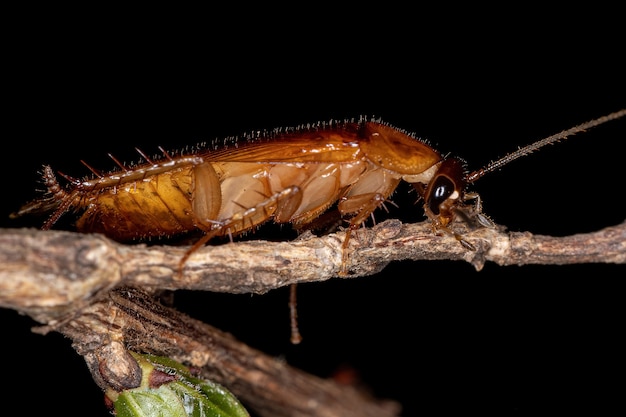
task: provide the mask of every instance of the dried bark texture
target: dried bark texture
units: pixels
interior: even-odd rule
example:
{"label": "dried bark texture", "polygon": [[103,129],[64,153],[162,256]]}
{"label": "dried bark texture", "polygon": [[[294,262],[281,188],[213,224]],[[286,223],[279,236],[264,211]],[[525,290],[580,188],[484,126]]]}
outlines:
{"label": "dried bark texture", "polygon": [[[290,284],[325,280],[339,276],[342,265],[343,232],[320,237],[304,236],[293,242],[252,241],[205,247],[193,253],[180,272],[178,263],[188,248],[166,246],[122,245],[101,236],[57,231],[39,231],[31,229],[4,229],[0,235],[0,307],[10,308],[30,316],[41,324],[40,332],[58,331],[71,338],[76,349],[85,359],[97,383],[102,387],[130,388],[137,380],[137,368],[124,349],[164,355],[202,369],[206,377],[224,385],[261,416],[396,416],[401,412],[398,403],[371,398],[351,388],[306,374],[247,346],[218,330],[159,304],[152,296],[158,291],[183,289],[235,293],[262,293]],[[599,263],[626,264],[626,222],[597,232],[563,237],[538,236],[527,233],[507,233],[498,229],[459,230],[476,250],[465,249],[454,236],[434,234],[429,223],[403,224],[396,220],[389,220],[371,229],[361,229],[353,233],[348,250],[346,279],[375,274],[393,260],[462,259],[480,270],[487,261],[502,265]]]}
{"label": "dried bark texture", "polygon": [[[186,247],[134,245],[123,245],[101,236],[58,231],[43,232],[32,229],[4,229],[0,235],[0,306],[15,309],[42,323],[53,324],[117,286],[135,286],[150,290],[180,289],[235,293],[262,293],[291,284],[326,280],[338,276],[341,268],[343,232],[320,237],[307,236],[291,242],[270,242],[261,240],[205,247],[193,253],[179,275],[179,261],[186,251]],[[601,263],[626,264],[626,223],[591,233],[560,237],[541,236],[528,233],[508,233],[493,229],[461,230],[463,237],[475,246],[475,251],[466,250],[453,236],[434,234],[430,223],[404,224],[397,220],[388,220],[371,229],[361,229],[353,233],[348,250],[346,277],[353,278],[375,274],[390,262],[400,260],[464,260],[480,270],[487,261],[501,265]]]}
{"label": "dried bark texture", "polygon": [[76,350],[84,357],[99,386],[134,387],[135,364],[123,354],[125,347],[135,351],[159,354],[201,369],[204,377],[222,384],[257,413],[264,416],[301,416],[344,417],[394,416],[399,415],[399,405],[391,401],[383,401],[371,398],[351,387],[339,385],[332,381],[309,375],[259,351],[242,344],[228,334],[154,302],[153,298],[142,291],[127,287],[111,291],[107,299],[87,307],[80,316],[57,329],[73,339]]}

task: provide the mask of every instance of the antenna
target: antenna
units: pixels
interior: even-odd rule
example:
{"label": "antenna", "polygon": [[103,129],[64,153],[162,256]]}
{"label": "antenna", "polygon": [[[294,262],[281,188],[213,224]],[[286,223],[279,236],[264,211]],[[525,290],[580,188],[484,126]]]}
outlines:
{"label": "antenna", "polygon": [[466,175],[465,180],[468,184],[474,182],[488,173],[494,171],[511,162],[521,157],[529,154],[547,145],[552,144],[565,139],[573,135],[587,130],[607,122],[617,119],[626,115],[626,108],[607,115],[594,119],[538,141],[514,151],[495,161],[493,161],[483,168],[474,171]]}

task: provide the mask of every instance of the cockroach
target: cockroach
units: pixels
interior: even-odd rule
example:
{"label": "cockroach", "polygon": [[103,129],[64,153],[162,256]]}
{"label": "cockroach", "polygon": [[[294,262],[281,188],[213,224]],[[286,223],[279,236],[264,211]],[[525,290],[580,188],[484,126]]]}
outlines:
{"label": "cockroach", "polygon": [[[470,251],[474,246],[448,227],[455,218],[474,219],[482,226],[490,227],[494,224],[482,213],[479,195],[467,191],[468,185],[518,158],[577,133],[624,116],[626,108],[563,131],[521,148],[477,170],[469,172],[464,161],[455,157],[444,157],[424,140],[378,119],[363,117],[357,120],[332,121],[258,133],[229,141],[219,146],[202,145],[189,152],[170,153],[161,148],[161,156],[152,159],[137,149],[144,161],[127,166],[110,155],[119,168],[103,174],[83,162],[94,174],[81,180],[59,173],[69,183],[62,187],[50,166],[43,166],[43,181],[48,191],[44,196],[26,204],[11,216],[16,217],[29,213],[51,213],[41,228],[48,231],[68,211],[80,211],[75,228],[81,232],[100,233],[120,242],[146,239],[152,237],[170,237],[194,231],[203,233],[181,261],[181,266],[192,252],[217,236],[234,236],[254,229],[269,220],[279,223],[291,223],[297,228],[312,224],[324,213],[334,207],[347,223],[344,253],[353,230],[359,227],[388,200],[402,180],[412,184],[423,201],[424,214],[431,222],[436,233],[452,233]],[[341,273],[345,272],[345,257]]]}
{"label": "cockroach", "polygon": [[[11,217],[17,217],[29,213],[51,213],[41,229],[48,230],[68,211],[80,211],[76,226],[79,232],[100,233],[120,242],[159,237],[170,237],[196,231],[203,233],[180,261],[180,270],[190,254],[213,238],[220,236],[234,236],[254,229],[270,220],[279,223],[290,223],[300,229],[312,224],[332,208],[348,223],[343,244],[343,261],[339,274],[346,274],[346,254],[351,232],[365,223],[375,210],[384,205],[402,181],[412,184],[422,200],[425,215],[432,223],[434,232],[451,234],[470,251],[474,246],[448,226],[458,217],[491,228],[494,223],[483,214],[479,195],[467,191],[467,186],[487,174],[542,147],[625,115],[624,109],[579,125],[521,148],[475,171],[468,172],[463,159],[443,156],[426,142],[403,130],[377,119],[363,117],[358,120],[331,121],[249,135],[221,146],[199,146],[191,152],[171,154],[161,148],[161,157],[150,158],[137,149],[144,161],[128,166],[111,157],[119,168],[107,173],[101,173],[83,162],[94,174],[89,178],[78,179],[59,173],[69,183],[62,187],[50,166],[43,166],[43,180],[48,194],[25,205]],[[292,343],[299,343],[295,306],[295,286],[290,292]]]}

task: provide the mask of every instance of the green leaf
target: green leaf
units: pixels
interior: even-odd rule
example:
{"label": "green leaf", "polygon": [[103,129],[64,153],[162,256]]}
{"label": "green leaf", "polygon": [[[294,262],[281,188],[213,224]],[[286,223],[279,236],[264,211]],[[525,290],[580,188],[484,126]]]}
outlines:
{"label": "green leaf", "polygon": [[[109,393],[109,398],[113,401],[116,417],[249,417],[249,414],[237,398],[224,387],[214,382],[194,377],[188,367],[168,358],[152,355],[145,355],[131,352],[143,370],[142,384],[137,388],[126,390],[119,393]],[[151,374],[158,372],[172,379],[157,387],[151,386]]]}
{"label": "green leaf", "polygon": [[118,397],[114,404],[117,417],[187,417],[188,415],[181,399],[175,391],[162,386],[155,390],[149,389],[135,389],[122,392]]}

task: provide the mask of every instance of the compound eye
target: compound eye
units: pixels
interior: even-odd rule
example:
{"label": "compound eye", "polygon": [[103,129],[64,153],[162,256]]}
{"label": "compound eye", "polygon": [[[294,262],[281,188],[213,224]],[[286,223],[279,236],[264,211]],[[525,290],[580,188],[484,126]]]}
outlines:
{"label": "compound eye", "polygon": [[428,204],[430,209],[433,214],[438,215],[440,214],[440,204],[450,197],[454,192],[455,188],[454,184],[448,177],[440,175],[434,181],[432,185],[432,190]]}

